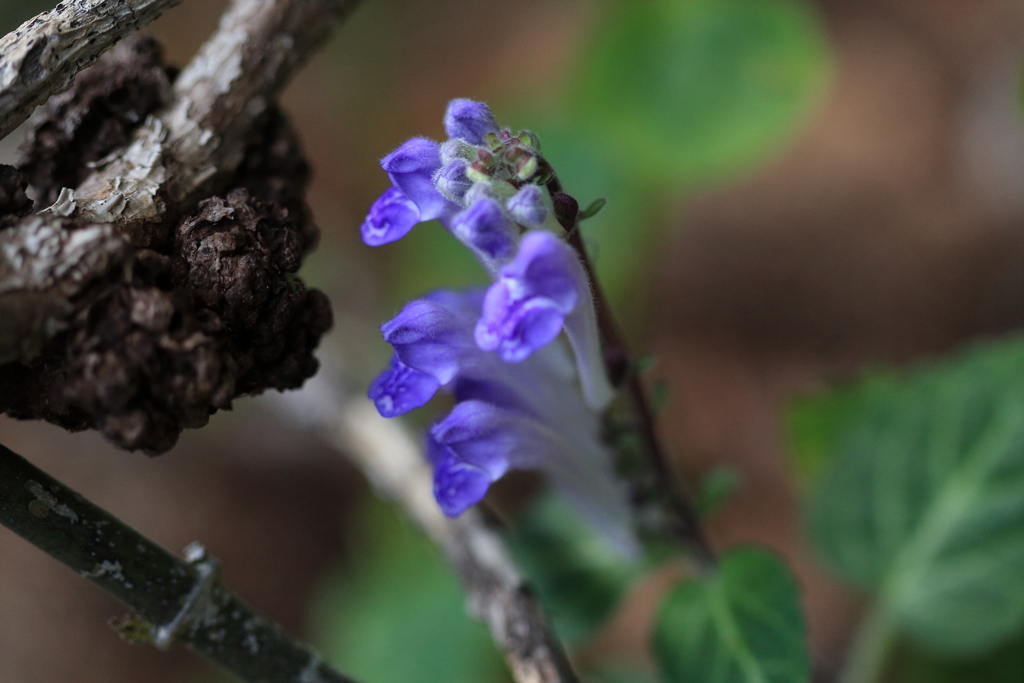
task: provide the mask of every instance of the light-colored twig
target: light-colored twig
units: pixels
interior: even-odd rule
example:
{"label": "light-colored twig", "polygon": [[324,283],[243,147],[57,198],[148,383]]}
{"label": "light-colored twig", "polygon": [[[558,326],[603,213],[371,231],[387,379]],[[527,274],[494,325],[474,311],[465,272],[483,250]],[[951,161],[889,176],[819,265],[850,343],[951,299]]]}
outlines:
{"label": "light-colored twig", "polygon": [[89,65],[120,40],[153,21],[165,10],[179,4],[182,0],[69,0],[57,4],[54,10],[39,14],[0,40],[0,138],[4,137],[29,117],[35,107],[51,96],[67,89],[78,72]]}
{"label": "light-colored twig", "polygon": [[[166,241],[174,221],[193,208],[197,199],[221,190],[241,161],[246,137],[287,79],[340,20],[357,4],[357,0],[234,0],[216,32],[177,78],[171,103],[157,116],[152,117],[137,131],[127,149],[116,152],[73,193],[65,192],[46,219],[50,230],[60,230],[55,214],[84,225],[110,223],[132,246],[149,246]],[[80,253],[66,249],[38,250],[33,247],[39,218],[31,217],[0,233],[0,308],[6,329],[0,336],[0,362],[32,360],[43,344],[67,326],[67,321],[89,302],[68,297],[87,283],[109,276],[118,259],[80,259]],[[30,287],[6,278],[16,270],[37,273]],[[131,252],[127,245],[114,245],[116,234],[105,247],[119,254]],[[17,267],[4,267],[2,260],[7,253],[18,255]]]}
{"label": "light-colored twig", "polygon": [[321,433],[364,472],[380,495],[397,503],[445,553],[447,560],[458,575],[466,593],[468,611],[488,625],[496,645],[505,656],[517,683],[579,683],[560,641],[552,633],[544,613],[512,561],[500,536],[487,526],[474,508],[453,519],[444,516],[433,497],[431,471],[420,443],[399,420],[383,419],[365,396],[344,391],[344,384],[328,365],[306,383],[302,391],[272,397],[290,416]]}
{"label": "light-colored twig", "polygon": [[218,190],[241,162],[246,136],[269,106],[272,98],[297,67],[330,32],[334,25],[357,4],[355,0],[235,0],[221,21],[218,31],[208,40],[175,82],[173,103],[138,130],[128,149],[84,181],[76,192],[76,219],[88,222],[113,222],[135,246],[148,246],[165,238],[166,222],[194,206],[195,201]]}

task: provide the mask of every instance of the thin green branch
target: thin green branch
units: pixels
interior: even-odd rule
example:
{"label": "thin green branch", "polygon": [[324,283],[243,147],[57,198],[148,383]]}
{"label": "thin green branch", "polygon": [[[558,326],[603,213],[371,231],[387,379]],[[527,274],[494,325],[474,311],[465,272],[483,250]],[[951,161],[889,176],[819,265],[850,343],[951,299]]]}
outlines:
{"label": "thin green branch", "polygon": [[353,683],[349,678],[331,669],[307,646],[289,637],[278,624],[258,614],[219,582],[216,564],[197,543],[190,546],[183,561],[65,486],[8,449],[0,445],[0,523],[129,606],[139,616],[121,624],[122,632],[132,640],[150,642],[162,649],[184,644],[246,681],[272,683]]}
{"label": "thin green branch", "polygon": [[871,607],[861,620],[850,648],[845,666],[838,678],[839,683],[876,683],[884,672],[896,633],[893,623],[883,605],[879,602]]}
{"label": "thin green branch", "polygon": [[549,176],[546,186],[553,201],[556,217],[566,232],[567,242],[576,252],[588,277],[593,294],[607,377],[612,383],[626,394],[653,473],[656,496],[665,514],[665,532],[689,550],[698,570],[706,573],[712,571],[716,564],[716,554],[703,528],[700,518],[688,492],[673,474],[670,462],[657,432],[654,411],[625,341],[586,249],[580,229],[581,212],[577,201],[563,191],[556,173],[546,160],[542,160],[541,172]]}

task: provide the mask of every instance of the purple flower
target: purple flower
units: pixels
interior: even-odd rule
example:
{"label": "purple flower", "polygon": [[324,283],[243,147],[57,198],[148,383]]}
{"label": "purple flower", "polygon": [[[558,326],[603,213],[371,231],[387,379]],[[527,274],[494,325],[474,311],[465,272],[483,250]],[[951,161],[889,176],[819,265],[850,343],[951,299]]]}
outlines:
{"label": "purple flower", "polygon": [[557,424],[534,415],[476,400],[459,402],[448,416],[431,428],[428,438],[429,446],[435,466],[434,492],[440,506],[449,516],[456,516],[483,498],[489,485],[511,469],[539,470],[607,537],[625,552],[633,552],[636,543],[631,530],[628,506],[624,489],[614,476],[608,450],[593,437],[581,440],[572,438],[573,424]]}
{"label": "purple flower", "polygon": [[[543,228],[552,213],[541,186],[519,182],[535,175],[538,151],[531,134],[519,139],[499,128],[486,104],[463,99],[451,101],[443,121],[450,139],[441,144],[422,138],[411,139],[381,161],[393,184],[372,206],[362,228],[363,241],[373,246],[400,239],[418,222],[437,219],[476,255],[497,280],[485,293],[438,291],[412,302],[380,328],[394,352],[388,368],[371,384],[368,394],[383,417],[398,416],[427,403],[442,387],[455,395],[455,408],[429,431],[427,445],[434,472],[434,495],[443,511],[454,517],[483,498],[491,484],[511,469],[537,469],[607,536],[627,552],[635,547],[625,490],[613,473],[610,449],[600,440],[600,413],[613,394],[604,372],[592,295],[585,271],[573,249]],[[564,328],[573,353],[558,338]]]}
{"label": "purple flower", "polygon": [[578,274],[579,265],[572,250],[551,234],[544,232],[526,234],[514,260],[502,268],[497,282],[488,289],[484,302],[483,314],[476,328],[475,336],[480,349],[497,351],[502,358],[509,362],[520,362],[551,341],[561,332],[564,319],[575,307],[580,297],[581,285]]}
{"label": "purple flower", "polygon": [[434,376],[405,365],[395,352],[392,358],[388,369],[376,378],[369,388],[368,397],[373,400],[380,414],[384,417],[396,417],[426,404],[439,388],[440,384]]}
{"label": "purple flower", "polygon": [[444,117],[444,123],[445,129],[450,138],[461,138],[474,145],[479,145],[483,144],[488,133],[498,133],[498,126],[491,112],[485,104],[467,99],[454,99],[449,104]]}
{"label": "purple flower", "polygon": [[514,220],[525,227],[537,229],[542,227],[548,215],[548,210],[543,201],[541,188],[535,185],[529,184],[522,187],[514,196],[507,200],[506,207]]}
{"label": "purple flower", "polygon": [[457,238],[478,253],[486,266],[493,270],[513,256],[516,248],[517,232],[496,202],[486,197],[481,197],[464,210],[453,217],[450,222],[450,229]]}
{"label": "purple flower", "polygon": [[[383,325],[381,329],[384,339],[394,347],[396,355],[407,365],[435,377],[440,385],[449,384],[460,370],[472,362],[473,357],[480,355],[466,331],[471,328],[475,316],[467,314],[462,308],[463,300],[454,298],[453,293],[442,291],[407,304],[397,316]],[[475,292],[470,298],[479,301],[479,293]]]}
{"label": "purple flower", "polygon": [[467,162],[462,159],[455,159],[440,167],[433,178],[434,183],[439,192],[452,201],[461,201],[472,186],[471,182],[466,175]]}
{"label": "purple flower", "polygon": [[595,409],[604,408],[612,398],[613,392],[604,371],[592,297],[586,274],[573,250],[550,233],[539,231],[524,235],[517,256],[501,269],[499,279],[488,290],[485,296],[482,315],[475,329],[475,339],[482,350],[494,350],[507,362],[520,362],[551,342],[560,332],[564,326],[576,356],[579,374],[587,402]]}
{"label": "purple flower", "polygon": [[406,235],[420,220],[420,212],[416,204],[411,200],[398,188],[392,186],[371,206],[368,214],[361,227],[361,234],[365,243],[370,246],[377,246],[397,240]]}
{"label": "purple flower", "polygon": [[433,491],[435,499],[442,510],[448,517],[456,517],[483,498],[493,480],[492,475],[481,468],[458,460],[449,448],[438,443],[427,433],[427,446],[428,456],[434,467]]}
{"label": "purple flower", "polygon": [[[487,135],[498,132],[497,125],[485,104],[463,99],[451,101],[445,116],[445,125],[451,138],[442,144],[423,138],[410,139],[380,161],[394,185],[372,205],[361,229],[365,244],[376,246],[400,239],[417,223],[437,219],[460,240],[469,247],[488,269],[494,272],[513,256],[520,229],[515,223],[529,227],[542,224],[546,210],[538,188],[526,189],[511,198],[510,208],[506,208],[504,200],[517,191],[508,181],[512,161],[504,156],[504,148],[480,147]],[[520,217],[513,216],[513,207]]]}
{"label": "purple flower", "polygon": [[631,548],[626,495],[611,469],[611,453],[599,438],[600,422],[596,413],[585,403],[577,385],[573,363],[561,344],[548,344],[522,362],[510,365],[493,352],[480,349],[475,342],[474,330],[483,305],[483,293],[439,291],[407,305],[395,318],[381,326],[385,338],[395,349],[390,366],[372,384],[369,393],[382,416],[396,416],[426,403],[443,386],[453,391],[457,402],[451,413],[432,428],[428,440],[429,457],[434,465],[434,493],[443,512],[454,517],[483,498],[491,483],[511,469],[538,469],[610,538],[624,548]]}
{"label": "purple flower", "polygon": [[412,138],[382,160],[381,165],[388,174],[394,185],[406,195],[419,209],[419,221],[425,221],[438,218],[446,212],[457,208],[438,191],[433,182],[433,176],[441,167],[440,149],[436,142],[423,138]]}

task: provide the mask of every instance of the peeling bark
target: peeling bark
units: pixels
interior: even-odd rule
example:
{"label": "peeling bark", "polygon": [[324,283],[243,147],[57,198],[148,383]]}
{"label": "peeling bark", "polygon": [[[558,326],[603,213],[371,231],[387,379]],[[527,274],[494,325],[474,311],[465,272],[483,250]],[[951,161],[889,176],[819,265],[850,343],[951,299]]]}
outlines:
{"label": "peeling bark", "polygon": [[290,127],[274,103],[274,93],[355,1],[351,0],[236,0],[214,35],[170,87],[172,73],[159,63],[159,50],[142,39],[127,43],[77,79],[74,90],[60,97],[36,117],[24,166],[43,195],[57,200],[37,217],[2,223],[0,265],[0,409],[15,417],[45,419],[70,429],[96,428],[121,447],[159,453],[171,447],[182,429],[200,426],[238,395],[300,386],[318,367],[311,353],[332,321],[328,299],[291,276],[318,237],[303,198],[309,173]]}
{"label": "peeling bark", "polygon": [[125,152],[102,167],[77,188],[78,206],[75,219],[90,222],[114,222],[135,246],[152,246],[168,238],[168,220],[188,211],[201,198],[221,191],[242,160],[247,135],[266,115],[274,94],[315,47],[325,38],[336,21],[356,5],[353,0],[266,2],[262,0],[237,0],[223,18],[216,34],[207,42],[175,82],[173,103],[139,130]]}
{"label": "peeling bark", "polygon": [[[229,189],[237,167],[247,158],[246,146],[261,121],[266,119],[276,91],[343,17],[357,4],[356,0],[291,0],[276,2],[235,0],[218,29],[176,81],[170,100],[159,115],[152,115],[134,133],[127,147],[116,150],[76,188],[74,196],[68,194],[51,212],[84,225],[113,222],[134,246],[168,247],[178,220],[193,211],[200,199]],[[24,292],[25,300],[16,302],[18,291],[9,292],[8,312],[29,312],[44,299],[55,299],[42,308],[56,315],[70,312],[58,299],[64,298],[62,290],[55,289],[49,294],[41,290]],[[46,315],[9,321],[32,338],[45,339],[66,324],[63,319]],[[38,348],[36,342],[25,347],[26,356],[8,338],[0,337],[0,358],[29,360]],[[38,30],[54,27],[45,21]],[[93,279],[106,274],[93,271]],[[306,235],[307,246],[314,238]]]}
{"label": "peeling bark", "polygon": [[34,17],[0,40],[0,138],[4,137],[29,117],[35,107],[52,95],[68,88],[79,71],[93,63],[103,53],[123,38],[132,34],[158,17],[165,10],[178,4],[182,0],[68,0],[58,4],[54,9]]}
{"label": "peeling bark", "polygon": [[75,311],[88,305],[103,289],[96,286],[103,284],[110,288],[131,255],[130,246],[111,225],[89,225],[67,230],[64,219],[54,216],[36,216],[14,227],[0,231],[0,328],[0,364],[16,360],[32,361],[36,358],[50,339],[67,329]]}
{"label": "peeling bark", "polygon": [[164,66],[162,49],[155,40],[137,35],[124,40],[92,66],[79,74],[70,90],[53,97],[30,118],[27,138],[22,147],[18,166],[32,186],[41,205],[47,206],[57,201],[62,190],[77,188],[93,171],[95,165],[127,145],[136,129],[152,114],[171,102],[173,77],[177,70]]}

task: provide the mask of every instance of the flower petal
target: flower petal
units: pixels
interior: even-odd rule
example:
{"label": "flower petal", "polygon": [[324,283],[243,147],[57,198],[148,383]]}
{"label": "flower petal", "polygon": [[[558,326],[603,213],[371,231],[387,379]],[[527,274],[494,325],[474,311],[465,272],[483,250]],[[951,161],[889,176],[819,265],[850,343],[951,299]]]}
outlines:
{"label": "flower petal", "polygon": [[576,257],[570,248],[548,232],[533,232],[526,235],[514,260],[502,268],[498,281],[491,286],[485,296],[482,315],[476,327],[475,336],[478,345],[485,350],[496,350],[503,359],[509,362],[520,362],[553,340],[561,330],[565,316],[575,307],[585,282],[579,281],[581,275]]}
{"label": "flower petal", "polygon": [[447,211],[457,210],[458,207],[445,198],[434,186],[433,177],[441,167],[441,159],[439,146],[436,142],[423,138],[413,138],[402,145],[382,160],[381,165],[388,173],[392,181],[419,209],[421,221],[431,220],[442,216]]}
{"label": "flower petal", "polygon": [[405,365],[431,375],[442,385],[446,384],[480,352],[473,345],[471,334],[474,318],[461,315],[459,310],[450,308],[442,302],[426,299],[421,299],[408,303],[396,317],[382,325],[381,330],[385,340],[393,346],[397,355]]}
{"label": "flower petal", "polygon": [[486,104],[467,99],[453,99],[449,104],[444,117],[444,124],[447,134],[452,138],[461,138],[474,145],[483,144],[487,133],[498,133],[498,126],[492,114]]}
{"label": "flower petal", "polygon": [[368,390],[368,397],[373,400],[380,414],[384,417],[393,417],[404,414],[427,403],[440,387],[440,383],[431,375],[405,365],[395,353],[389,367],[376,378]]}
{"label": "flower petal", "polygon": [[506,208],[516,222],[528,228],[538,229],[542,227],[548,215],[548,209],[543,200],[543,193],[537,185],[529,184],[523,187],[513,196],[506,201]]}
{"label": "flower petal", "polygon": [[516,231],[497,203],[490,198],[480,197],[471,206],[452,217],[449,228],[457,238],[482,256],[487,261],[502,263],[512,257],[516,248]]}
{"label": "flower petal", "polygon": [[450,449],[436,441],[428,433],[427,438],[427,451],[434,466],[433,481],[433,494],[443,512],[450,517],[457,517],[470,507],[483,499],[492,481],[490,475],[483,469],[456,459]]}
{"label": "flower petal", "polygon": [[361,233],[364,243],[370,246],[377,246],[395,241],[406,235],[420,220],[419,208],[398,188],[392,187],[377,199],[371,207],[361,227]]}
{"label": "flower petal", "polygon": [[454,159],[440,167],[433,177],[433,181],[438,191],[451,201],[462,201],[473,184],[466,175],[467,161],[460,159]]}
{"label": "flower petal", "polygon": [[[470,488],[462,481],[495,481],[509,469],[530,469],[542,471],[555,487],[566,495],[591,523],[626,554],[635,553],[637,546],[632,530],[631,515],[625,487],[615,478],[608,449],[594,438],[575,440],[568,438],[566,431],[576,425],[552,425],[526,414],[477,400],[467,400],[457,404],[448,416],[430,430],[430,438],[436,442],[435,452],[440,451],[444,454],[435,457],[435,481],[450,482],[451,490],[457,492]],[[438,500],[444,506],[449,495],[445,490]],[[472,470],[457,469],[456,463]],[[473,498],[466,494],[461,500]],[[480,498],[486,489],[479,490]]]}

